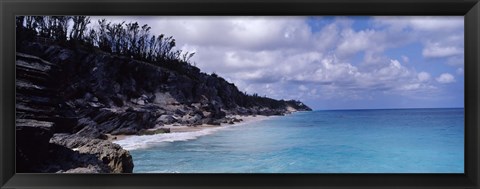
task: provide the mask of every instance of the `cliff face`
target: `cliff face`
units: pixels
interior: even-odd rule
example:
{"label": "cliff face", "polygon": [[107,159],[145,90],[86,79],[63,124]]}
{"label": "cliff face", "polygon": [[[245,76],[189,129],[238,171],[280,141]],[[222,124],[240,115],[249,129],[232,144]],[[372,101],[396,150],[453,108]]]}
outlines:
{"label": "cliff face", "polygon": [[[47,147],[52,145],[78,150],[69,152],[94,155],[93,160],[101,160],[100,166],[85,170],[85,166],[72,170],[82,172],[96,170],[100,172],[131,172],[132,166],[130,154],[117,146],[105,140],[107,134],[136,134],[151,128],[174,123],[185,125],[216,124],[238,121],[227,115],[282,115],[295,111],[308,111],[312,109],[298,101],[281,101],[267,98],[247,95],[239,91],[234,84],[229,83],[220,77],[203,73],[197,68],[187,64],[173,63],[165,63],[159,66],[125,57],[120,57],[89,49],[73,48],[69,49],[52,45],[46,46],[36,43],[24,43],[18,46],[17,53],[17,142],[27,140],[31,134],[38,135],[38,142]],[[97,144],[106,148],[93,149]],[[29,154],[25,152],[25,159],[35,154]],[[84,164],[92,159],[83,158]],[[24,131],[25,135],[18,135],[18,132]],[[35,164],[39,162],[31,162],[25,165]],[[110,155],[102,153],[109,150]],[[95,140],[89,142],[86,138]],[[22,145],[26,147],[32,144]]]}
{"label": "cliff face", "polygon": [[29,170],[49,158],[48,150],[50,147],[49,141],[53,134],[53,120],[48,120],[49,117],[55,117],[53,111],[56,107],[55,96],[51,91],[52,86],[48,72],[59,68],[51,64],[34,57],[21,54],[17,54],[16,71],[17,76],[16,81],[16,142],[17,172],[21,172]]}
{"label": "cliff face", "polygon": [[248,115],[281,115],[295,111],[311,110],[306,105],[297,101],[282,101],[266,98],[246,95],[238,90],[234,84],[229,83],[222,78],[201,73],[198,68],[185,64],[168,64],[164,67],[157,66],[123,57],[114,56],[100,52],[95,53],[76,49],[76,51],[54,46],[47,47],[36,44],[31,44],[18,51],[28,52],[61,67],[62,71],[55,74],[55,78],[58,82],[58,94],[66,105],[65,109],[70,111],[69,116],[80,117],[79,123],[72,129],[77,132],[88,126],[93,126],[102,133],[121,134],[133,134],[141,130],[168,123],[176,123],[190,125],[206,123],[215,124],[227,121],[224,116],[233,114]]}
{"label": "cliff face", "polygon": [[[130,154],[119,146],[108,141],[88,138],[76,134],[65,136],[54,133],[69,132],[78,123],[78,117],[71,117],[76,114],[70,109],[66,105],[59,94],[59,85],[62,83],[54,77],[61,72],[61,67],[52,63],[27,54],[17,53],[16,60],[16,153],[17,160],[16,172],[58,172],[81,173],[117,173],[132,172],[133,168],[133,163]],[[71,150],[77,148],[82,150]]]}

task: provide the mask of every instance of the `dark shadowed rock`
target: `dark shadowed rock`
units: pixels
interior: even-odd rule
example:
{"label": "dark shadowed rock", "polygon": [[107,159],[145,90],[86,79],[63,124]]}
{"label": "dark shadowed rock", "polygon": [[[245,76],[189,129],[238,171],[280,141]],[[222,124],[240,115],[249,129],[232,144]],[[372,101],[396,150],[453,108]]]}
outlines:
{"label": "dark shadowed rock", "polygon": [[180,116],[182,116],[186,115],[186,112],[184,110],[175,108],[174,113]]}
{"label": "dark shadowed rock", "polygon": [[192,115],[194,116],[190,115],[187,114],[182,117],[180,121],[181,123],[190,125],[201,122],[202,116],[198,114]]}
{"label": "dark shadowed rock", "polygon": [[133,170],[133,161],[131,156],[128,151],[124,150],[118,145],[106,140],[95,139],[87,138],[76,135],[57,134],[52,137],[50,141],[51,143],[61,145],[69,148],[82,154],[89,154],[93,155],[105,165],[109,167],[109,171],[113,173],[131,173]]}
{"label": "dark shadowed rock", "polygon": [[106,165],[93,154],[86,154],[78,152],[64,146],[56,144],[50,144],[49,153],[50,158],[46,161],[38,166],[39,169],[34,172],[38,172],[63,173],[111,173],[110,168]]}
{"label": "dark shadowed rock", "polygon": [[170,128],[160,128],[156,129],[142,130],[137,133],[140,135],[152,135],[157,134],[168,133],[172,132],[170,130]]}
{"label": "dark shadowed rock", "polygon": [[102,169],[96,166],[90,165],[86,166],[88,167],[78,167],[73,169],[69,169],[69,170],[62,172],[58,172],[61,173],[101,173],[103,172]]}
{"label": "dark shadowed rock", "polygon": [[88,127],[85,127],[76,133],[76,135],[81,136],[88,138],[98,139],[102,139],[104,140],[108,138],[105,134],[101,133],[96,127],[86,126]]}
{"label": "dark shadowed rock", "polygon": [[44,152],[48,151],[50,138],[53,136],[53,123],[49,122],[35,120],[17,119],[16,122],[16,158],[17,172],[27,172],[37,165],[49,158],[48,154]]}
{"label": "dark shadowed rock", "polygon": [[134,110],[132,109],[128,111],[121,112],[117,112],[107,109],[100,109],[99,111],[93,112],[86,116],[91,116],[91,118],[97,125],[97,129],[102,133],[108,133],[117,135],[120,134],[134,134],[142,129],[148,129],[154,127],[157,119],[155,112]]}
{"label": "dark shadowed rock", "polygon": [[157,120],[158,122],[162,122],[164,124],[171,124],[177,121],[173,116],[169,115],[161,115]]}

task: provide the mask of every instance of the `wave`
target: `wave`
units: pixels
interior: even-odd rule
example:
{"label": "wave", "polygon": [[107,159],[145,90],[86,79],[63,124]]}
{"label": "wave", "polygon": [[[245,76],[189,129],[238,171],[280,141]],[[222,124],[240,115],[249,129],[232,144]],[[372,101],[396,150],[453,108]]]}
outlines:
{"label": "wave", "polygon": [[227,127],[218,127],[214,128],[209,128],[198,131],[187,132],[169,133],[160,134],[152,135],[130,136],[120,140],[114,141],[113,142],[120,145],[123,148],[127,150],[142,149],[149,148],[160,144],[165,142],[184,141],[196,139],[201,136],[208,135],[213,133],[218,130],[222,129]]}
{"label": "wave", "polygon": [[[208,135],[220,130],[237,126],[244,125],[255,121],[246,121],[232,125],[228,125],[211,128],[207,128],[197,131],[184,132],[170,133],[157,134],[153,135],[129,136],[119,140],[113,141],[113,143],[119,144],[123,148],[127,150],[133,150],[150,148],[156,146],[158,146],[166,142],[185,141],[197,139],[198,137]],[[261,120],[256,120],[257,122]],[[266,118],[262,119],[263,120]]]}

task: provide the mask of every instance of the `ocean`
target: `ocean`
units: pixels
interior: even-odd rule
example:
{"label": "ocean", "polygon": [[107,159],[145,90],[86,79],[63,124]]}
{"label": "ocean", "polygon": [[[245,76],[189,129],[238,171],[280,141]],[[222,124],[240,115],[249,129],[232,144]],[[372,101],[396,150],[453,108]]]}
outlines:
{"label": "ocean", "polygon": [[266,120],[188,133],[175,133],[145,136],[134,136],[116,142],[130,151],[134,162],[134,173],[464,173],[464,108],[452,108],[450,109],[400,109],[378,110],[342,110],[299,112],[284,116],[270,117]]}

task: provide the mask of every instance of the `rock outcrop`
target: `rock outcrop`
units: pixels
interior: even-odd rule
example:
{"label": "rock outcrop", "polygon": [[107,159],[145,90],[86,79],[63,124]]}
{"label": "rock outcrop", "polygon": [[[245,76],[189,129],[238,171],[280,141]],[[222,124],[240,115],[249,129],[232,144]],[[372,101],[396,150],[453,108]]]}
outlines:
{"label": "rock outcrop", "polygon": [[[60,145],[72,149],[77,152],[81,154],[92,154],[105,165],[108,167],[107,172],[114,173],[131,173],[133,170],[133,163],[132,158],[128,151],[121,148],[118,144],[114,144],[106,140],[97,139],[93,139],[77,135],[61,134],[55,134],[50,140],[51,143]],[[84,171],[86,169],[79,169]]]}
{"label": "rock outcrop", "polygon": [[45,160],[49,159],[48,150],[50,147],[49,139],[53,136],[53,123],[51,122],[40,121],[31,119],[16,119],[16,152],[17,172],[25,172],[32,171],[32,169],[40,164],[42,164]]}
{"label": "rock outcrop", "polygon": [[[17,61],[16,66],[17,74],[16,87],[17,91],[16,96],[16,142],[17,172],[57,172],[80,173],[115,173],[132,172],[133,168],[133,164],[132,159],[128,152],[122,149],[117,145],[105,140],[94,139],[78,138],[72,139],[73,135],[65,134],[71,137],[60,140],[58,136],[53,138],[54,133],[65,132],[70,133],[78,124],[80,119],[70,116],[75,116],[74,110],[69,109],[63,101],[62,97],[58,95],[60,82],[56,80],[55,75],[60,73],[61,69],[60,67],[37,57],[21,53],[17,53]],[[78,141],[76,146],[72,146],[65,141]],[[71,150],[79,146],[79,151]],[[99,138],[101,132],[97,132],[99,135],[94,137]]]}

